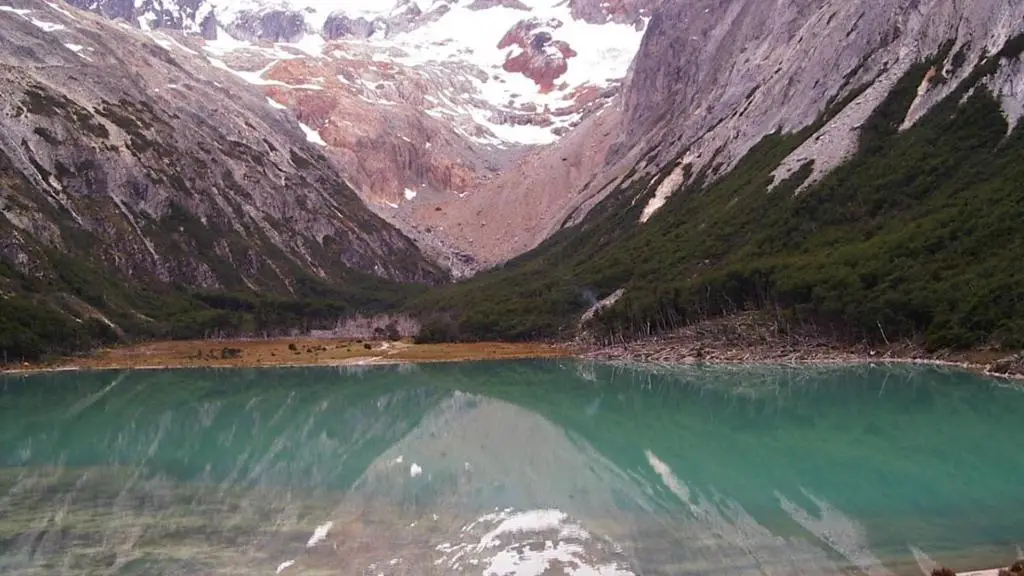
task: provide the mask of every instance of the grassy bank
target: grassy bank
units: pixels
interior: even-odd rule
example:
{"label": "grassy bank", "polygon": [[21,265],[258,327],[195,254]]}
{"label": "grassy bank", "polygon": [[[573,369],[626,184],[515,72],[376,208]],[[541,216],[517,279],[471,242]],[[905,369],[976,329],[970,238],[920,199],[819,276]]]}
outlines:
{"label": "grassy bank", "polygon": [[57,358],[48,362],[7,365],[7,371],[27,371],[77,369],[209,368],[216,367],[226,368],[353,365],[387,363],[406,363],[565,357],[573,353],[569,347],[538,343],[493,343],[417,344],[407,341],[371,341],[340,339],[281,338],[250,340],[199,340],[165,341],[102,349],[88,355]]}

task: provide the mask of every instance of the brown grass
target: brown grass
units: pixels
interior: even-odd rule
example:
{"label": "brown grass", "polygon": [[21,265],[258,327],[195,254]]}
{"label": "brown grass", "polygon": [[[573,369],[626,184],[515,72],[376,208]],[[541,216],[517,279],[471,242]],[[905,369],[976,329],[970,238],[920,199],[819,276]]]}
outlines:
{"label": "brown grass", "polygon": [[88,356],[57,359],[46,364],[22,366],[22,370],[63,369],[181,368],[188,367],[256,367],[361,364],[412,362],[434,362],[564,357],[573,354],[569,348],[539,343],[493,343],[415,344],[406,341],[388,342],[335,339],[283,338],[263,340],[164,341],[100,350]]}

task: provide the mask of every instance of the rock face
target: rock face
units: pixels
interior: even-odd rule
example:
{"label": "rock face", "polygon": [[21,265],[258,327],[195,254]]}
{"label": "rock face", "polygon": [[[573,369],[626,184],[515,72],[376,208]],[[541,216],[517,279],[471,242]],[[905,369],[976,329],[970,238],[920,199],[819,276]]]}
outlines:
{"label": "rock face", "polygon": [[[348,180],[373,208],[426,243],[448,246],[454,260],[473,253],[485,264],[497,263],[531,247],[557,228],[581,220],[602,198],[632,181],[631,172],[652,173],[678,162],[679,172],[658,189],[647,191],[645,221],[695,174],[719,178],[768,133],[800,131],[828,112],[831,118],[776,170],[775,182],[813,161],[811,183],[853,153],[860,125],[911,65],[949,48],[907,115],[905,125],[911,125],[981,61],[1024,29],[1024,5],[1016,0],[880,0],[785,0],[769,5],[752,0],[664,2],[656,0],[571,0],[561,3],[520,0],[407,1],[358,10],[300,1],[240,3],[234,0],[191,0],[170,6],[151,0],[130,4],[113,0],[74,0],[78,4],[139,26],[179,28],[188,33],[182,41],[215,66],[228,69],[295,114],[341,166]],[[1017,60],[1004,64],[989,84],[1014,124],[1024,111],[1024,66]]]}
{"label": "rock face", "polygon": [[570,0],[571,11],[574,17],[593,24],[601,24],[611,22],[629,24],[641,29],[645,26],[645,21],[651,17],[655,3],[643,0]]}
{"label": "rock face", "polygon": [[[1024,31],[1024,4],[1005,0],[986,0],[968,5],[950,0],[866,2],[809,2],[793,0],[774,5],[770,11],[760,2],[666,2],[655,9],[621,94],[602,114],[587,117],[561,142],[517,160],[512,173],[499,175],[477,188],[476,193],[438,213],[454,215],[441,223],[457,244],[473,246],[488,263],[503,260],[532,247],[562,226],[580,221],[601,199],[633,182],[632,168],[653,173],[679,160],[679,169],[649,194],[643,220],[652,217],[666,200],[704,167],[709,178],[719,178],[762,138],[777,131],[791,134],[815,122],[832,102],[832,118],[776,170],[776,183],[812,160],[814,172],[809,184],[854,152],[860,125],[890,91],[909,66],[947,49],[945,58],[921,88],[903,127],[910,125],[950,91],[979,63]],[[1024,68],[1019,58],[1002,63],[987,85],[1001,100],[1011,125],[1021,118]],[[573,3],[573,10],[590,20],[604,17],[588,15],[586,3]],[[506,217],[512,212],[529,214],[530,221]]]}
{"label": "rock face", "polygon": [[323,27],[322,32],[324,38],[330,41],[348,38],[367,39],[377,31],[377,27],[374,22],[362,17],[351,18],[343,14],[337,13],[329,16],[326,20]]}
{"label": "rock face", "polygon": [[127,27],[36,0],[20,0],[0,13],[0,159],[0,260],[27,277],[44,280],[57,274],[52,254],[78,254],[134,283],[183,285],[195,289],[253,290],[290,293],[301,276],[342,284],[356,271],[395,280],[433,282],[443,278],[408,238],[369,211],[341,178],[321,147],[308,141],[298,123],[230,73],[213,68],[195,52],[167,35],[154,37]]}
{"label": "rock face", "polygon": [[303,16],[300,12],[284,10],[270,10],[261,12],[247,11],[240,12],[233,21],[229,23],[227,29],[234,38],[250,41],[295,42],[301,39],[305,34],[305,21]]}
{"label": "rock face", "polygon": [[96,12],[110,19],[121,19],[144,28],[159,28],[200,31],[216,34],[216,23],[206,21],[206,14],[199,11],[204,4],[204,0],[179,0],[175,2],[160,0],[67,0],[68,4],[79,8]]}
{"label": "rock face", "polygon": [[[771,10],[752,0],[725,3],[701,0],[689,2],[667,2],[655,11],[622,93],[622,135],[610,152],[608,167],[596,180],[613,184],[595,193],[599,196],[615,187],[623,173],[638,162],[646,169],[658,169],[682,155],[692,175],[709,166],[712,178],[727,171],[757,142],[774,131],[794,132],[814,122],[830,103],[844,103],[833,119],[814,135],[777,170],[776,182],[809,161],[814,161],[812,182],[854,152],[859,126],[883,99],[909,67],[949,48],[940,68],[944,83],[926,83],[906,122],[908,126],[970,73],[974,64],[999,50],[1010,38],[1024,31],[1024,4],[1010,0],[984,0],[968,3],[945,0],[886,0],[882,2],[811,2],[792,0],[774,4]],[[1019,98],[1012,86],[1024,80],[1018,73],[1016,82],[1003,81],[996,90],[1010,116]]]}

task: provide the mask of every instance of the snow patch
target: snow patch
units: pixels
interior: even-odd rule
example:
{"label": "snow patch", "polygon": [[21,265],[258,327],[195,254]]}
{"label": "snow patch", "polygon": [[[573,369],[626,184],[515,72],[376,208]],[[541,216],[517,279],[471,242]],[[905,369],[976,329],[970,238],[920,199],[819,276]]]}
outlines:
{"label": "snow patch", "polygon": [[264,79],[263,74],[270,70],[276,63],[276,61],[258,71],[244,71],[236,70],[230,67],[222,60],[208,56],[207,60],[215,67],[231,73],[237,76],[250,84],[262,86],[280,86],[292,89],[323,90],[322,86],[308,84],[296,85],[292,85],[277,81]]}
{"label": "snow patch", "polygon": [[222,56],[239,49],[247,48],[253,46],[250,42],[236,40],[222,28],[218,27],[215,40],[206,40],[203,45],[203,50],[212,54]]}
{"label": "snow patch", "polygon": [[322,57],[324,49],[326,45],[326,41],[319,35],[307,34],[299,42],[293,43],[282,43],[281,46],[289,47],[314,57]]}
{"label": "snow patch", "polygon": [[411,189],[407,188],[404,191],[404,196],[407,201],[411,201],[412,200],[417,196],[417,192]]}
{"label": "snow patch", "polygon": [[0,5],[0,11],[13,13],[19,15],[24,16],[30,13],[30,10],[22,9],[18,9],[10,6]]}
{"label": "snow patch", "polygon": [[33,18],[28,18],[32,23],[41,29],[47,32],[52,32],[66,29],[66,27],[60,24],[53,23],[40,20]]}
{"label": "snow patch", "polygon": [[269,105],[274,108],[277,109],[283,109],[281,110],[287,109],[287,106],[281,104],[269,97],[266,98],[266,99]]}
{"label": "snow patch", "polygon": [[289,560],[279,564],[277,568],[275,574],[279,574],[286,569],[294,565],[296,560]]}
{"label": "snow patch", "polygon": [[87,49],[85,46],[71,43],[64,43],[64,46],[85,60],[92,61],[89,57],[82,52]]}
{"label": "snow patch", "polygon": [[303,132],[304,132],[307,139],[311,143],[326,147],[327,143],[322,139],[319,133],[308,126],[300,122],[299,125]]}
{"label": "snow patch", "polygon": [[664,205],[672,194],[682,185],[686,175],[686,164],[681,162],[673,171],[670,175],[663,180],[656,190],[654,194],[643,209],[640,218],[640,222],[644,223],[648,221],[654,213]]}
{"label": "snow patch", "polygon": [[410,467],[410,477],[414,478],[419,476],[422,474],[423,470],[418,464],[414,463]]}

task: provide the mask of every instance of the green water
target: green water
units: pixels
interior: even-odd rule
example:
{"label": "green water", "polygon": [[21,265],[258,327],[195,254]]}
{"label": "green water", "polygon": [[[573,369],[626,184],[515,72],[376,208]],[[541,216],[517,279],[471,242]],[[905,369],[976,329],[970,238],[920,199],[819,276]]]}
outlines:
{"label": "green water", "polygon": [[1019,434],[1024,415],[1024,390],[965,373],[916,367],[633,369],[565,360],[382,367],[62,373],[0,377],[0,574],[497,574],[657,575],[662,574],[919,574],[936,561],[960,570],[990,567],[1013,560],[1024,541],[1024,455]]}

